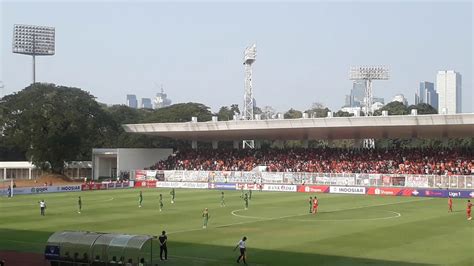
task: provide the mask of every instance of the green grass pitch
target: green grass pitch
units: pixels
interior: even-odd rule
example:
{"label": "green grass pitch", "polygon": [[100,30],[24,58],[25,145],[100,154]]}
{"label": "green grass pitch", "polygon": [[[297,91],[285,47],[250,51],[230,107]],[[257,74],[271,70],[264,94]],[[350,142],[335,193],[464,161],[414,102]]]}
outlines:
{"label": "green grass pitch", "polygon": [[[248,265],[426,265],[431,264],[454,265],[474,265],[474,224],[465,218],[465,199],[454,199],[455,212],[447,213],[447,199],[366,196],[327,194],[316,194],[320,200],[320,212],[316,216],[309,214],[308,193],[254,192],[248,210],[243,210],[244,204],[239,191],[225,191],[226,207],[220,207],[220,190],[176,190],[176,204],[170,204],[170,189],[143,189],[144,200],[142,208],[138,208],[138,189],[124,190],[97,191],[35,195],[20,195],[10,199],[2,197],[0,201],[0,250],[43,252],[44,244],[51,233],[60,230],[84,230],[91,231],[159,235],[163,229],[168,232],[169,242],[168,246],[170,259],[162,265],[236,265],[237,252],[233,252],[233,248],[241,237],[248,236]],[[208,229],[202,229],[202,210],[207,207],[211,213]],[[46,217],[40,217],[37,201],[44,198],[47,204]],[[77,214],[77,198],[80,194],[83,201],[83,210],[81,214]],[[164,210],[159,212],[158,193],[164,196]]]}

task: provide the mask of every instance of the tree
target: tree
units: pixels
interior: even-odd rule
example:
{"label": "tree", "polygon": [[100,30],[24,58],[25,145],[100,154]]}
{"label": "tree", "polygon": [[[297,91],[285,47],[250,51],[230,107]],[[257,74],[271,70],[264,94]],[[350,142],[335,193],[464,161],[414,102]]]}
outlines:
{"label": "tree", "polygon": [[328,112],[332,112],[331,111],[329,108],[325,107],[326,108],[313,108],[305,111],[307,114],[308,112],[309,117],[314,118],[328,117],[327,116]]}
{"label": "tree", "polygon": [[219,122],[220,121],[225,121],[232,120],[234,115],[238,115],[241,113],[237,104],[232,104],[230,107],[226,106],[222,106],[217,114]]}
{"label": "tree", "polygon": [[284,114],[284,118],[287,119],[293,119],[302,118],[302,112],[294,109],[292,108],[285,113]]}
{"label": "tree", "polygon": [[410,105],[407,109],[411,111],[413,109],[417,109],[417,113],[421,115],[426,114],[437,114],[438,112],[435,108],[428,104],[424,103],[420,103],[416,105]]}
{"label": "tree", "polygon": [[187,122],[191,121],[192,117],[197,117],[198,121],[210,121],[212,117],[212,114],[208,106],[198,103],[184,103],[176,104],[153,111],[150,115],[145,118],[144,122],[149,123],[179,122]]}
{"label": "tree", "polygon": [[317,102],[313,102],[310,109],[325,109],[326,107],[323,103]]}
{"label": "tree", "polygon": [[380,111],[380,112],[377,112],[377,114],[381,115],[381,110],[382,111],[388,111],[388,115],[406,115],[410,113],[409,109],[403,103],[396,101],[394,101],[389,103],[377,111]]}
{"label": "tree", "polygon": [[15,94],[5,96],[1,104],[3,112],[2,117],[4,127],[2,133],[7,143],[26,152],[26,156],[37,166],[44,169],[50,168],[53,173],[62,173],[65,162],[90,158],[92,147],[96,146],[112,129],[109,117],[89,93],[76,88],[36,83]]}
{"label": "tree", "polygon": [[276,112],[274,108],[270,106],[264,106],[261,113],[262,117],[262,119],[273,119],[276,114]]}
{"label": "tree", "polygon": [[352,117],[353,115],[354,114],[345,111],[339,110],[338,112],[334,113],[334,116],[337,117]]}

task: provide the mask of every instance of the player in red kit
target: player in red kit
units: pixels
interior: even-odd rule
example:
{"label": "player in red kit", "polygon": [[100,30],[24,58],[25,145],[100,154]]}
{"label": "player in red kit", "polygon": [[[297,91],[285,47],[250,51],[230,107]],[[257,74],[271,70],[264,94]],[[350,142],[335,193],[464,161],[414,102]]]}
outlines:
{"label": "player in red kit", "polygon": [[448,212],[452,212],[453,211],[452,208],[453,202],[451,196],[449,196],[448,201],[448,205],[449,209]]}
{"label": "player in red kit", "polygon": [[467,213],[467,220],[472,220],[471,211],[472,205],[473,205],[470,201],[469,199],[467,205],[467,211],[466,209]]}
{"label": "player in red kit", "polygon": [[316,214],[318,209],[318,201],[317,197],[314,197],[313,204],[313,214]]}

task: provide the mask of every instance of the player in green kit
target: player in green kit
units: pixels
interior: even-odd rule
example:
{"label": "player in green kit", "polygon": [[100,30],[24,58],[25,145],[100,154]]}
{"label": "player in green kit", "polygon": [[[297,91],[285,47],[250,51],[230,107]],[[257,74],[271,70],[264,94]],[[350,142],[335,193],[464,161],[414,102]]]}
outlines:
{"label": "player in green kit", "polygon": [[142,206],[143,198],[142,191],[140,191],[139,196],[139,208],[143,207]]}
{"label": "player in green kit", "polygon": [[173,187],[170,193],[171,197],[172,195],[171,203],[174,204],[175,196],[175,190]]}
{"label": "player in green kit", "polygon": [[252,196],[252,189],[250,189],[248,193],[249,193],[249,200],[251,200]]}
{"label": "player in green kit", "polygon": [[312,209],[313,204],[313,200],[311,196],[309,198],[309,213],[312,213],[313,211],[313,207]]}
{"label": "player in green kit", "polygon": [[239,197],[244,198],[244,188],[242,184],[241,191],[241,196]]}
{"label": "player in green kit", "polygon": [[249,209],[248,208],[248,202],[249,200],[248,195],[246,192],[244,196],[245,206],[245,210]]}
{"label": "player in green kit", "polygon": [[203,229],[206,229],[208,224],[208,221],[210,217],[209,213],[208,208],[204,208],[206,209],[204,210],[202,215],[203,219]]}
{"label": "player in green kit", "polygon": [[222,190],[221,195],[221,207],[225,207],[225,204],[224,193]]}
{"label": "player in green kit", "polygon": [[164,205],[163,202],[163,198],[161,193],[159,196],[159,211],[161,212]]}
{"label": "player in green kit", "polygon": [[79,196],[78,199],[78,212],[80,215],[82,208],[82,203],[81,196]]}

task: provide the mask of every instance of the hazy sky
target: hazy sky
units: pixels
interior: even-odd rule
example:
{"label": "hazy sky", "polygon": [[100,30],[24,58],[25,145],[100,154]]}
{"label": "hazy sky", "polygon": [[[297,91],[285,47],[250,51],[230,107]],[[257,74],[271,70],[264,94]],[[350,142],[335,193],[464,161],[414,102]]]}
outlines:
{"label": "hazy sky", "polygon": [[37,58],[37,81],[78,87],[89,91],[101,101],[110,104],[124,104],[126,94],[135,94],[139,97],[154,97],[161,83],[173,102],[199,102],[207,104],[215,111],[222,105],[242,104],[244,91],[243,54],[245,47],[253,42],[257,42],[257,60],[254,65],[254,93],[258,106],[271,105],[281,112],[291,108],[306,110],[315,100],[337,110],[344,104],[344,95],[349,94],[352,84],[347,75],[350,65],[384,64],[391,68],[391,80],[374,82],[375,96],[385,97],[387,103],[396,93],[403,93],[412,104],[419,81],[435,81],[437,70],[454,69],[463,75],[463,112],[473,112],[473,4],[469,2],[397,2],[381,3],[371,2],[255,3],[234,3],[86,2],[69,3],[53,2],[1,2],[1,59],[0,79],[5,83],[4,93],[8,94],[22,89],[31,83],[31,57],[11,53],[12,24],[34,24],[56,27],[56,56]]}

